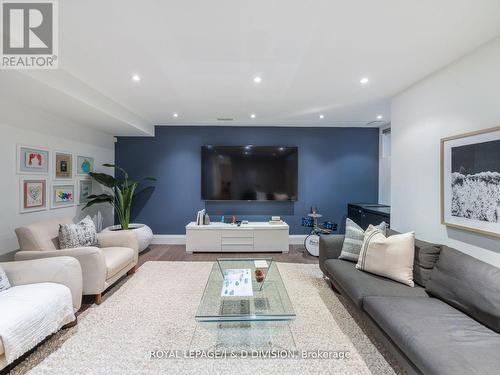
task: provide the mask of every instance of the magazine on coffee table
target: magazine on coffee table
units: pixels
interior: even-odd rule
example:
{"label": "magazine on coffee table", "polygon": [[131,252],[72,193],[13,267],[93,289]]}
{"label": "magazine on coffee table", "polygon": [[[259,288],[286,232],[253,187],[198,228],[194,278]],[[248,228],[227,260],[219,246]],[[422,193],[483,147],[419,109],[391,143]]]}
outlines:
{"label": "magazine on coffee table", "polygon": [[223,273],[224,277],[223,284],[221,292],[221,297],[253,296],[252,278],[250,269],[226,269]]}

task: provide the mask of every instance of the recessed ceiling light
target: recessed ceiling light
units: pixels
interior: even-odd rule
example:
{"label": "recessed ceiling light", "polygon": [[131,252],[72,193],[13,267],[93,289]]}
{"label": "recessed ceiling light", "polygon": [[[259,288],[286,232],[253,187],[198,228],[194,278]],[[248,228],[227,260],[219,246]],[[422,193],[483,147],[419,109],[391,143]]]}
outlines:
{"label": "recessed ceiling light", "polygon": [[320,114],[319,117],[320,119],[324,119],[324,115],[322,114]]}
{"label": "recessed ceiling light", "polygon": [[261,83],[262,79],[260,76],[255,76],[253,79],[254,83]]}
{"label": "recessed ceiling light", "polygon": [[360,80],[360,84],[365,85],[369,83],[369,79],[366,77],[362,77]]}
{"label": "recessed ceiling light", "polygon": [[173,113],[173,117],[176,118],[178,118],[179,114],[178,116],[178,113]]}
{"label": "recessed ceiling light", "polygon": [[255,120],[256,116],[255,114],[251,114],[250,116],[253,120],[254,118]]}
{"label": "recessed ceiling light", "polygon": [[138,74],[133,74],[135,75],[131,75],[133,76],[131,77],[133,81],[138,82],[142,79],[141,78]]}
{"label": "recessed ceiling light", "polygon": [[383,118],[383,116],[381,115],[377,115],[376,119],[377,117],[377,120],[382,120]]}

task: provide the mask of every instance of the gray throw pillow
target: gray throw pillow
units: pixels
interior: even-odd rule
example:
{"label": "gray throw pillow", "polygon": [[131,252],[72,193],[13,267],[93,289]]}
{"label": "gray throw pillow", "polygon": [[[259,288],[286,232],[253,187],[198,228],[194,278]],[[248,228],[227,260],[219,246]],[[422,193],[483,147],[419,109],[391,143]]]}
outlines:
{"label": "gray throw pillow", "polygon": [[59,244],[61,249],[81,247],[96,246],[97,244],[97,234],[95,226],[90,216],[87,216],[78,223],[76,224],[65,224],[59,226]]}
{"label": "gray throw pillow", "polygon": [[414,266],[413,271],[413,280],[418,284],[425,287],[428,280],[433,269],[439,258],[441,250],[441,246],[424,242],[424,241],[415,240]]}
{"label": "gray throw pillow", "polygon": [[[353,221],[347,217],[346,224],[345,237],[339,259],[348,260],[348,261],[357,262],[363,243],[365,231]],[[381,230],[384,235],[386,235],[386,230],[387,226],[385,222],[383,222],[378,225],[374,228]]]}
{"label": "gray throw pillow", "polygon": [[457,250],[444,246],[437,262],[426,285],[426,291],[432,296],[438,298],[475,319],[496,332],[500,333],[500,269]]}
{"label": "gray throw pillow", "polygon": [[0,292],[6,290],[10,288],[11,286],[6,274],[2,267],[0,265]]}

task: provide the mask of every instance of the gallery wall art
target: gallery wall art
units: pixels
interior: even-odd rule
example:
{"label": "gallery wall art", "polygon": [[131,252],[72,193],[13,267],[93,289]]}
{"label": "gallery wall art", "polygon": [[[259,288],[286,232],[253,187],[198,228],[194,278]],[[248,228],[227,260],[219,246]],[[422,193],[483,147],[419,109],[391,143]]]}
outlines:
{"label": "gallery wall art", "polygon": [[448,226],[500,237],[500,127],[441,139],[441,201],[442,223]]}
{"label": "gallery wall art", "polygon": [[20,178],[20,213],[24,213],[38,211],[47,210],[46,189],[47,183],[46,179],[42,178]]}
{"label": "gallery wall art", "polygon": [[[50,209],[69,207],[76,205],[82,205],[87,203],[92,192],[92,182],[87,174],[94,171],[94,157],[75,155],[71,152],[56,150],[52,150],[42,147],[17,144],[16,151],[16,172],[20,175],[30,175],[20,177],[19,200],[19,213],[26,213]],[[74,175],[82,177],[75,182]],[[49,185],[50,180],[54,181]],[[46,177],[39,175],[48,175]]]}
{"label": "gallery wall art", "polygon": [[66,207],[75,205],[75,185],[70,183],[66,184],[62,183],[60,184],[53,184],[51,191],[51,209]]}
{"label": "gallery wall art", "polygon": [[78,183],[79,193],[78,204],[81,205],[86,204],[89,200],[88,196],[89,197],[92,193],[92,181],[87,179],[80,179]]}
{"label": "gallery wall art", "polygon": [[19,145],[17,147],[17,174],[49,174],[49,161],[50,155],[49,151],[43,148],[34,147]]}
{"label": "gallery wall art", "polygon": [[55,164],[54,169],[54,177],[57,179],[71,179],[73,176],[73,155],[70,153],[55,151],[54,154],[54,160]]}
{"label": "gallery wall art", "polygon": [[94,170],[94,158],[85,156],[78,155],[76,159],[77,159],[77,161],[76,165],[77,169],[76,174],[81,176],[85,175],[86,176],[89,172],[93,172]]}

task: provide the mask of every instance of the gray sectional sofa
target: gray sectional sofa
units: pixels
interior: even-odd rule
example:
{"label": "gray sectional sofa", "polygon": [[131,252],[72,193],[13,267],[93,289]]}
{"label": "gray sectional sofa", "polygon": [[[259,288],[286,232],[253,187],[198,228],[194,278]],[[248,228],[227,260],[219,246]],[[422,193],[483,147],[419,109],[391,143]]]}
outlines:
{"label": "gray sectional sofa", "polygon": [[326,278],[331,282],[333,289],[347,298],[376,333],[379,339],[392,353],[408,373],[449,375],[466,374],[500,374],[500,269],[451,248],[416,240],[415,248],[414,280],[417,284],[413,288],[379,276],[357,270],[354,263],[338,259],[344,239],[340,234],[320,237],[319,265]]}

